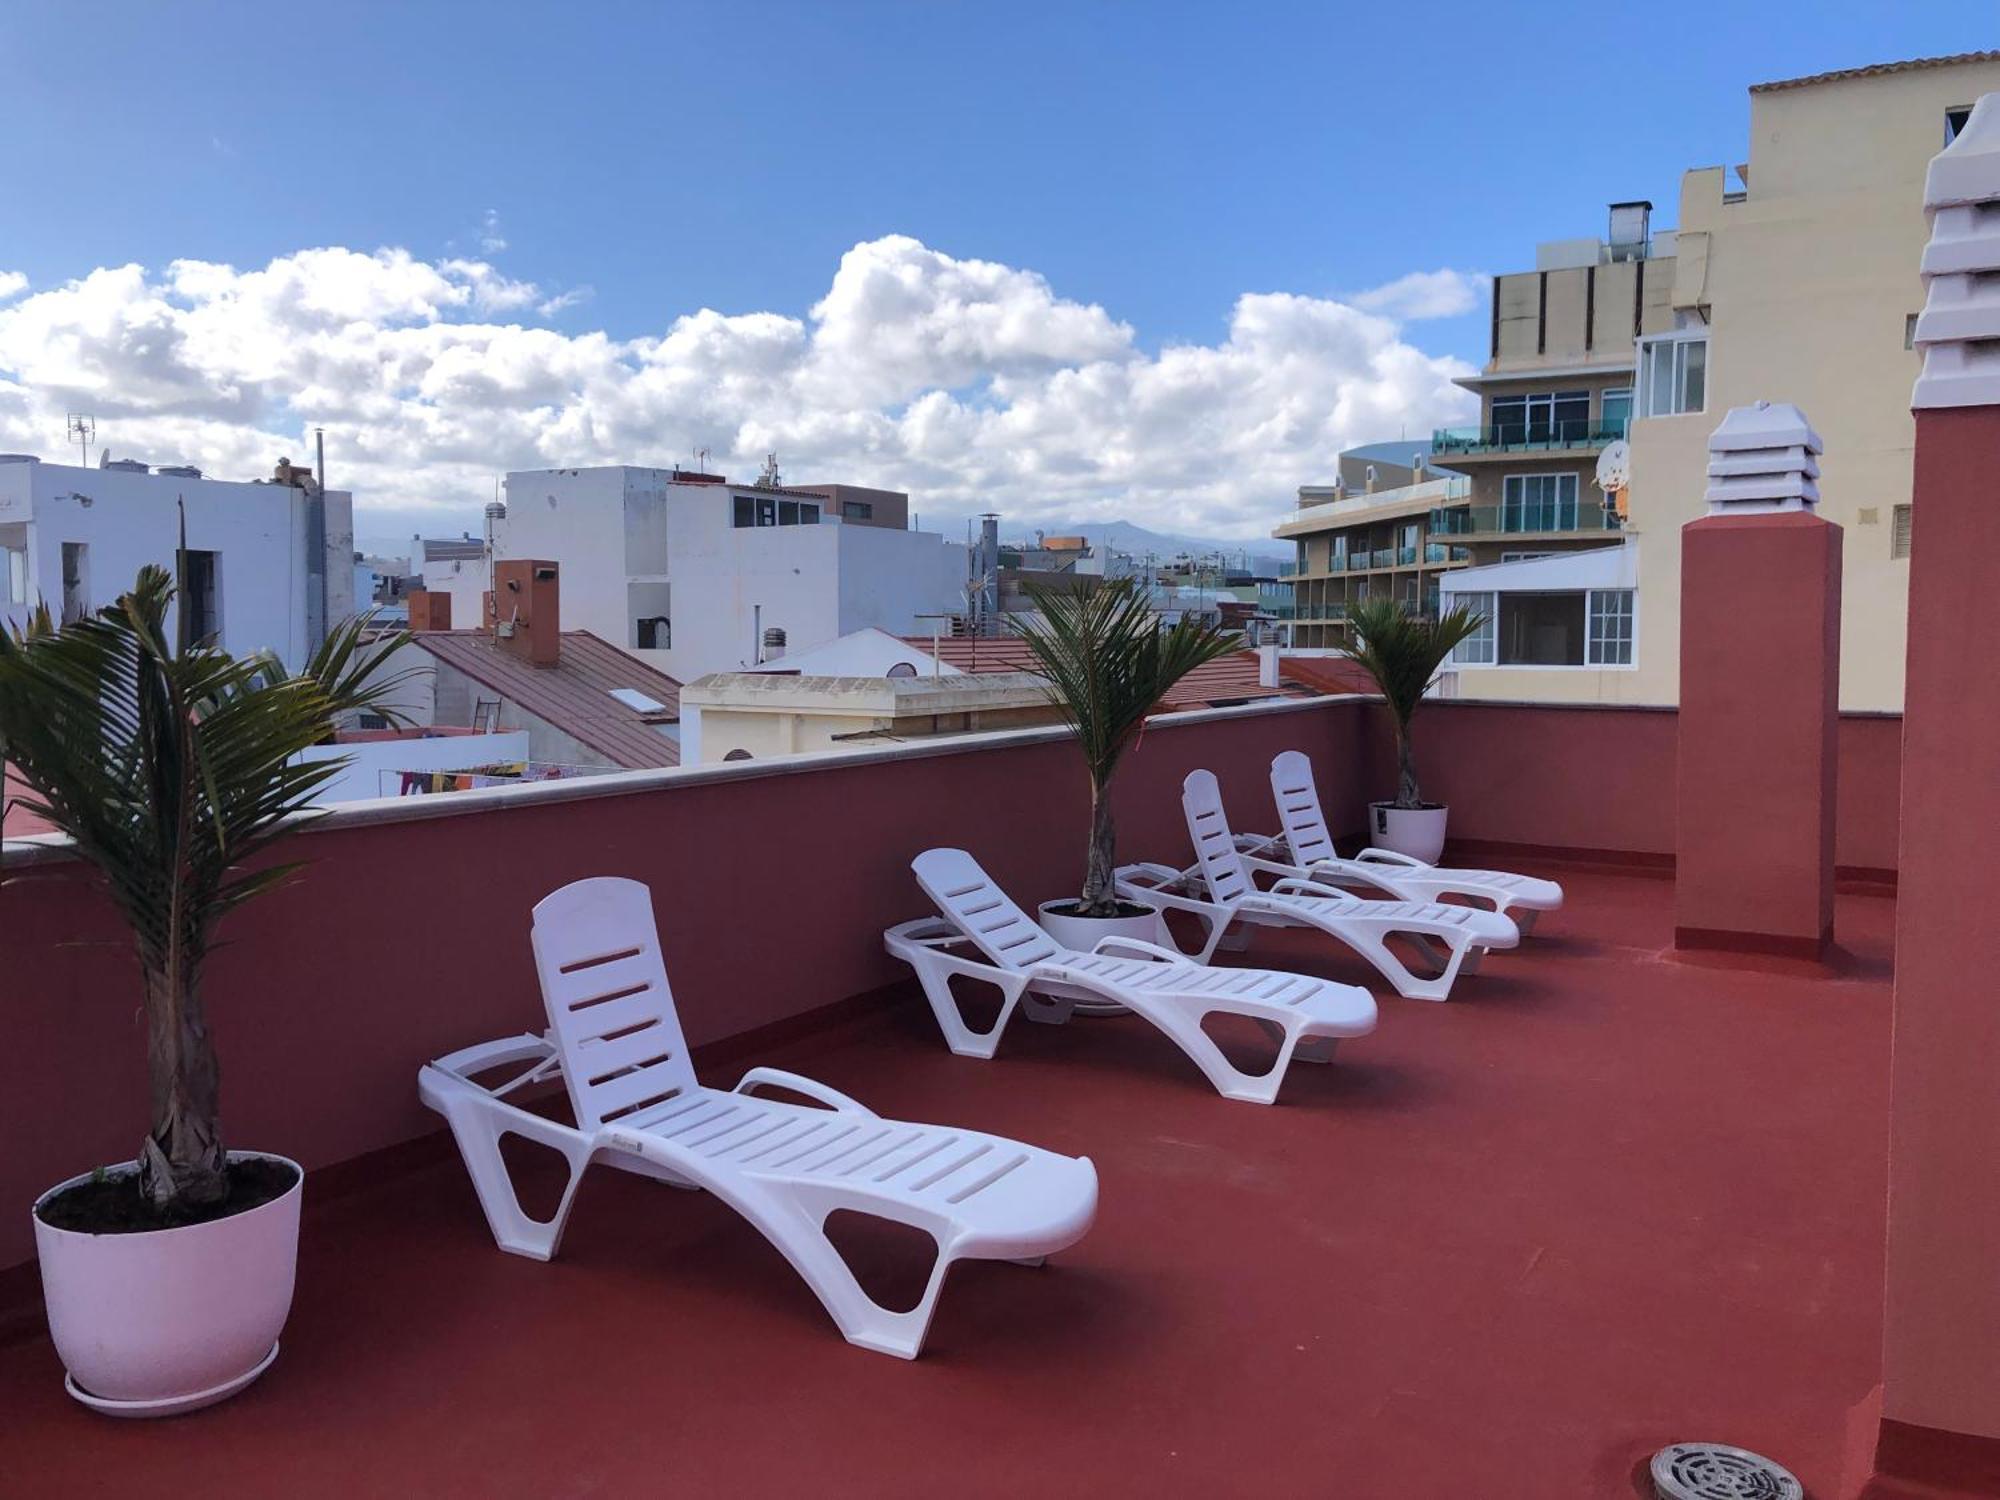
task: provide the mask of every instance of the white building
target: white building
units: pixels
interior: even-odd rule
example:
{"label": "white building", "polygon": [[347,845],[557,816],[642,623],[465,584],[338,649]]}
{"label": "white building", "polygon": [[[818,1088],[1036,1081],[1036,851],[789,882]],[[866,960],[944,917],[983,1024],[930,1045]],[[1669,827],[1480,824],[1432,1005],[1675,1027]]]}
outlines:
{"label": "white building", "polygon": [[842,518],[822,489],[741,485],[670,470],[616,466],[509,473],[506,479],[506,512],[492,522],[496,559],[551,559],[562,564],[566,621],[621,646],[677,681],[755,666],[772,650],[796,652],[870,626],[901,636],[927,631],[927,614],[964,611],[968,550],[937,535]]}
{"label": "white building", "polygon": [[483,626],[484,593],[491,588],[490,558],[486,541],[466,535],[458,538],[413,538],[413,562],[425,592],[450,596],[451,622],[454,629],[474,629]]}
{"label": "white building", "polygon": [[[302,472],[281,463],[279,475],[291,482],[216,481],[186,467],[149,468],[127,460],[91,468],[45,462],[26,455],[0,455],[0,624],[22,624],[39,601],[66,620],[94,611],[130,588],[143,564],[175,568],[184,513],[187,552],[178,608],[192,608],[194,632],[237,654],[272,648],[294,669],[310,654],[316,634],[355,613],[351,496],[331,490],[321,503]],[[308,547],[316,531],[323,539],[318,548]]]}

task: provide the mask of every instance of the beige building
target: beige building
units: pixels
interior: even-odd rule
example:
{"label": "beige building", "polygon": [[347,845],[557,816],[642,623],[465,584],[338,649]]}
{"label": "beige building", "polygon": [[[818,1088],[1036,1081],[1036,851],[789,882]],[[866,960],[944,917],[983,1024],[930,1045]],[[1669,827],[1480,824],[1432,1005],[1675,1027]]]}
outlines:
{"label": "beige building", "polygon": [[[1454,690],[1467,697],[1672,704],[1678,698],[1680,527],[1702,515],[1707,438],[1727,410],[1762,399],[1798,404],[1825,440],[1819,513],[1845,528],[1841,707],[1851,710],[1899,710],[1902,700],[1913,431],[1908,402],[1919,362],[1908,341],[1923,296],[1916,271],[1926,231],[1920,209],[1925,168],[1981,94],[2000,88],[2000,52],[1854,69],[1752,88],[1750,162],[1686,172],[1671,250],[1654,231],[1648,254],[1621,261],[1608,241],[1581,293],[1572,270],[1551,274],[1562,247],[1543,246],[1542,270],[1495,280],[1493,360],[1475,381],[1487,411],[1481,451],[1437,455],[1470,473],[1525,475],[1530,467],[1510,452],[1495,456],[1498,397],[1531,389],[1517,376],[1538,362],[1548,391],[1588,386],[1593,424],[1630,388],[1629,505],[1619,557],[1551,559],[1456,572],[1442,591],[1494,614],[1496,628],[1462,650]],[[1553,352],[1545,345],[1555,308],[1566,331],[1578,325],[1577,299],[1603,298],[1610,277],[1615,329],[1598,309],[1581,316],[1594,338],[1581,359],[1569,334]],[[1577,473],[1578,521],[1587,523],[1590,476],[1604,443],[1547,457]],[[1493,489],[1476,479],[1475,514]],[[1630,308],[1637,339],[1623,333]],[[1628,299],[1625,279],[1644,278]],[[1560,480],[1559,510],[1571,485]]]}
{"label": "beige building", "polygon": [[1040,678],[1017,672],[920,676],[906,664],[880,676],[816,676],[771,672],[713,673],[683,687],[679,694],[682,764],[690,765],[855,748],[877,743],[1055,723],[1061,718]]}

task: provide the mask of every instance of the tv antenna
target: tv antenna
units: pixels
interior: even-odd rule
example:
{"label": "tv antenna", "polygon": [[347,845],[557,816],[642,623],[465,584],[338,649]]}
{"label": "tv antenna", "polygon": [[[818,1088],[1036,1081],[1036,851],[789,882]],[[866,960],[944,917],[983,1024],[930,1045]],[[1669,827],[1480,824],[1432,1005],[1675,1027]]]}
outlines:
{"label": "tv antenna", "polygon": [[81,449],[83,466],[88,468],[88,452],[96,431],[94,417],[84,413],[69,413],[67,419],[67,433],[69,440],[79,443]]}

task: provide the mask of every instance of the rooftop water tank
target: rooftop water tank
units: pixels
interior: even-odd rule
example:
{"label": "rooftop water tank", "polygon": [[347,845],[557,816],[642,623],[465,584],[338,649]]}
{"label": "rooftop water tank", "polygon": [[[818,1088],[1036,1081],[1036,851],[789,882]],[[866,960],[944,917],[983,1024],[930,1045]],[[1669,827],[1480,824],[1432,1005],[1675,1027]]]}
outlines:
{"label": "rooftop water tank", "polygon": [[129,459],[106,459],[99,467],[105,470],[122,472],[143,473],[148,472],[148,465],[141,461]]}
{"label": "rooftop water tank", "polygon": [[200,469],[190,465],[170,465],[158,467],[155,471],[158,475],[172,477],[191,479],[199,479],[203,477]]}

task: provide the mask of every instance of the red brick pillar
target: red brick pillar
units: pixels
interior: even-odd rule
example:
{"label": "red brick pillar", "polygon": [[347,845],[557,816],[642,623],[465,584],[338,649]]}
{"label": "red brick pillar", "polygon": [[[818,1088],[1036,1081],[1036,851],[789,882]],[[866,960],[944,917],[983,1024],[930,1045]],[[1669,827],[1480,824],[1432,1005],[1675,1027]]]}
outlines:
{"label": "red brick pillar", "polygon": [[1921,265],[1928,296],[1915,335],[1925,363],[1913,395],[1916,429],[1896,942],[1883,1408],[1874,1495],[1912,1494],[1892,1479],[1926,1479],[1955,1493],[2000,1494],[2000,912],[2000,861],[2000,680],[1987,638],[1993,613],[1991,548],[2000,502],[2000,326],[2000,204],[2000,93],[1982,98],[1961,135],[1931,166],[1925,194],[1933,231]]}
{"label": "red brick pillar", "polygon": [[1710,438],[1708,515],[1682,529],[1681,644],[1675,916],[1675,945],[1822,958],[1832,943],[1841,557],[1841,528],[1816,516],[1819,439],[1795,406],[1763,402],[1731,411]]}

